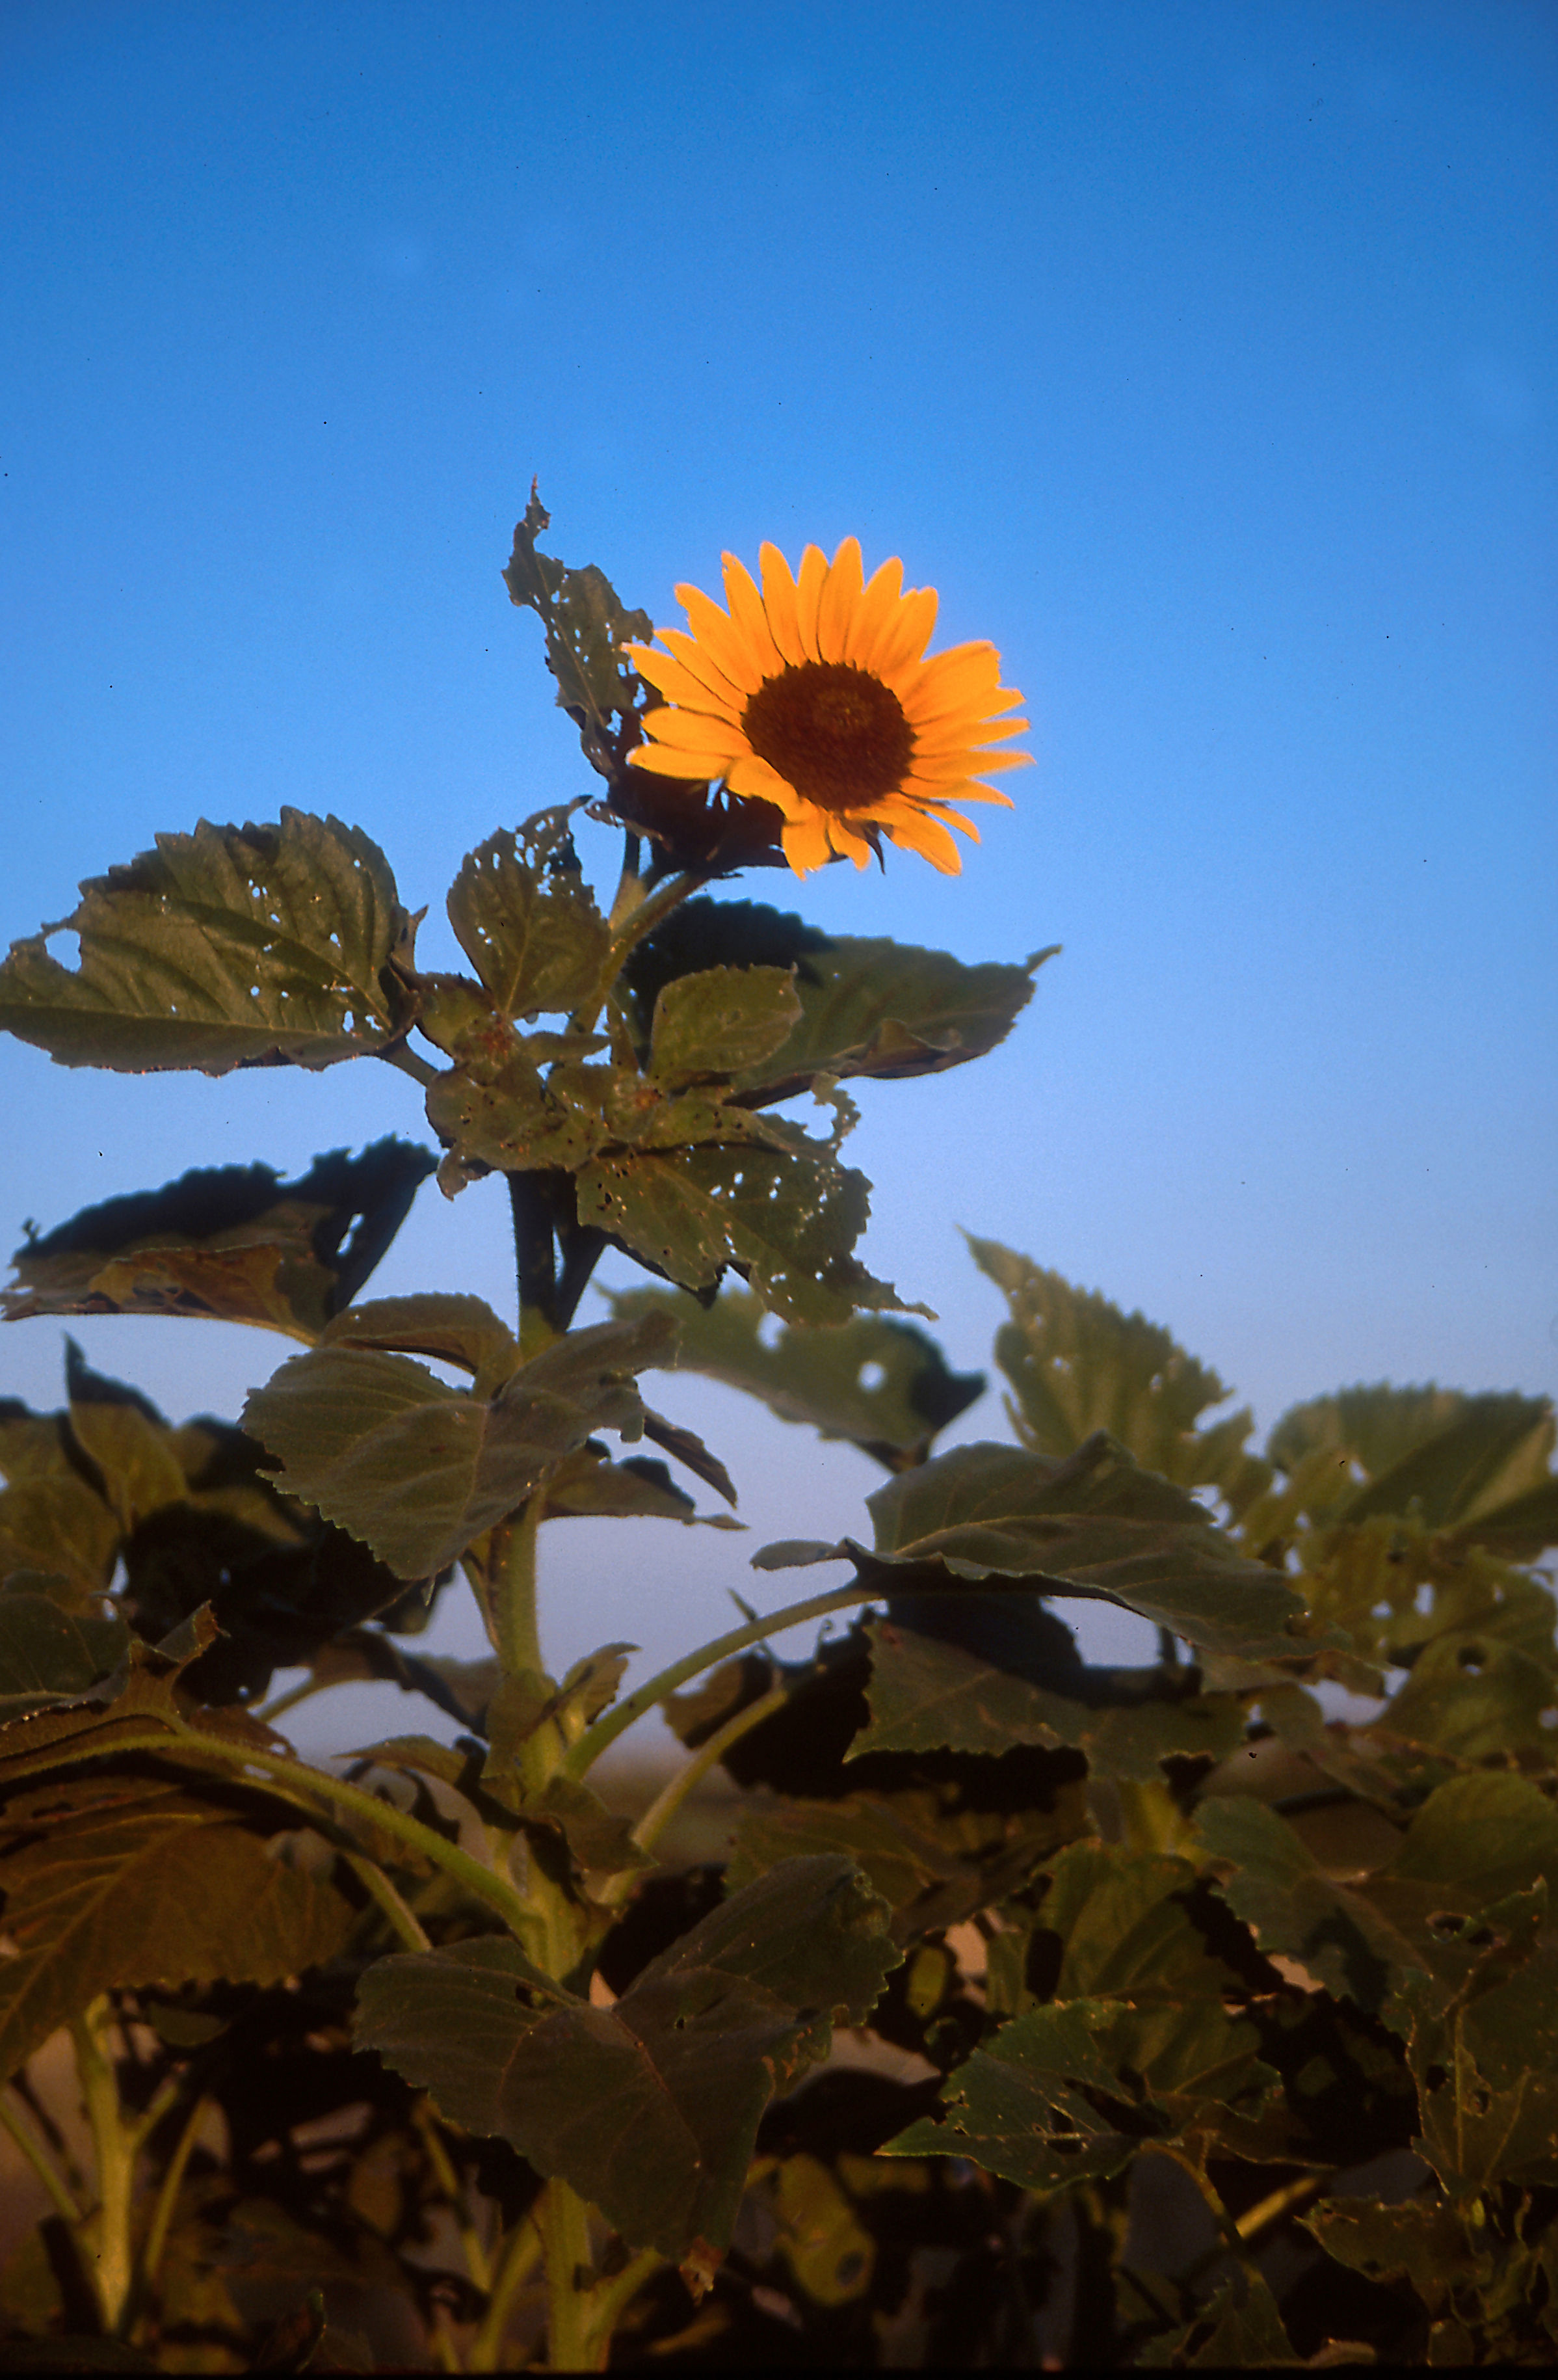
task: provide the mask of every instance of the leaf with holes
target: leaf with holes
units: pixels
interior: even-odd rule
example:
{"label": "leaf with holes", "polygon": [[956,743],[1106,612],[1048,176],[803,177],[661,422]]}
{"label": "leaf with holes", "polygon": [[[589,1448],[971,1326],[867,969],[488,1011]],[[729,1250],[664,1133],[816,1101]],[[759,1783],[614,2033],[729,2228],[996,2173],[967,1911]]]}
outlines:
{"label": "leaf with holes", "polygon": [[764,1303],[750,1292],[726,1291],[707,1308],[690,1296],[644,1291],[613,1294],[612,1311],[623,1318],[661,1310],[679,1321],[672,1367],[702,1373],[759,1398],[783,1421],[810,1425],[822,1438],[849,1439],[891,1469],[903,1467],[976,1400],[985,1386],[983,1374],[954,1374],[934,1340],[909,1322],[866,1316],[824,1332],[803,1328],[781,1330],[769,1340]]}
{"label": "leaf with holes", "polygon": [[846,1859],[793,1860],[738,1893],[649,1965],[610,2010],[594,2009],[535,1971],[512,1942],[490,1940],[381,1961],[366,1973],[359,1989],[357,2039],[416,2086],[429,2090],[449,2120],[507,2139],[542,2175],[562,2175],[630,2241],[680,2259],[700,2239],[720,2249],[729,2241],[761,2114],[774,2090],[826,2052],[832,2019],[862,2022],[898,1957],[884,1929],[885,1912]]}
{"label": "leaf with holes", "polygon": [[647,1264],[692,1290],[713,1288],[727,1264],[744,1273],[766,1305],[784,1319],[806,1325],[847,1322],[858,1307],[898,1306],[895,1292],[872,1278],[851,1255],[869,1211],[865,1177],[803,1147],[783,1154],[761,1148],[709,1147],[605,1158],[579,1174],[577,1188],[579,1220],[606,1231]]}
{"label": "leaf with holes", "polygon": [[[389,965],[409,929],[384,856],[365,834],[338,821],[284,808],[279,826],[216,827],[203,820],[193,834],[159,835],[155,850],[82,885],[83,900],[69,920],[15,944],[0,968],[0,1026],[45,1050],[59,1062],[133,1072],[184,1068],[219,1075],[241,1065],[291,1062],[312,1069],[382,1049],[403,1033],[414,1012],[409,996]],[[80,965],[73,971],[48,954],[47,938],[66,929],[79,937]]]}
{"label": "leaf with holes", "polygon": [[451,924],[498,1011],[510,1019],[568,1012],[598,994],[611,935],[578,868],[569,830],[570,808],[540,812],[516,833],[496,832],[466,858],[447,900]]}

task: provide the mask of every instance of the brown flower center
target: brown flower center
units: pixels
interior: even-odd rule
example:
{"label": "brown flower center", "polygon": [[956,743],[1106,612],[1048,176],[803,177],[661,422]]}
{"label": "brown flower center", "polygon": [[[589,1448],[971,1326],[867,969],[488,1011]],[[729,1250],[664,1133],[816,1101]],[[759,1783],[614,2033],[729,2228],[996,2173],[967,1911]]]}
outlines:
{"label": "brown flower center", "polygon": [[914,733],[896,695],[876,676],[851,664],[811,662],[788,667],[764,683],[746,703],[741,723],[754,751],[808,800],[835,814],[862,811],[900,784],[914,750]]}

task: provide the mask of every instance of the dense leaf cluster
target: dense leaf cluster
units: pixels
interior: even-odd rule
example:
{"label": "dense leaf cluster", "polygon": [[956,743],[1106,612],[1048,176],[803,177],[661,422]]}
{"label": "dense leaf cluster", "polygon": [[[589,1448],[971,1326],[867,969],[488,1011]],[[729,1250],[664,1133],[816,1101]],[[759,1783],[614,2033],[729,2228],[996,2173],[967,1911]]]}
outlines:
{"label": "dense leaf cluster", "polygon": [[[153,1312],[250,1322],[298,1342],[235,1423],[166,1418],[68,1344],[61,1409],[0,1403],[0,2113],[38,2212],[0,2272],[0,2363],[180,2370],[669,2366],[1551,2364],[1558,2349],[1558,1609],[1540,1557],[1558,1535],[1553,1414],[1540,1399],[1359,1387],[1291,1412],[1260,1449],[1220,1380],[1156,1326],[988,1241],[971,1246],[1008,1307],[996,1344],[1012,1437],[940,1444],[982,1394],[856,1257],[868,1185],[839,1160],[853,1081],[902,1082],[990,1052],[1031,997],[1034,971],[821,933],[792,915],[703,889],[773,849],[763,809],[634,772],[643,693],[618,648],[648,630],[600,577],[541,555],[534,500],[508,567],[626,844],[622,884],[601,906],[559,808],[473,851],[448,899],[470,977],[422,973],[389,865],[359,831],[287,811],[276,827],[201,827],[84,886],[74,970],[29,940],[0,966],[0,1022],[67,1064],[223,1070],[376,1057],[416,1083],[442,1157],[394,1138],[283,1184],[267,1166],[210,1168],[27,1237],[6,1303],[12,1318]],[[795,1597],[629,1688],[626,1645],[550,1676],[535,1623],[537,1532],[577,1514],[731,1525],[725,1465],[645,1389],[696,1371],[880,1466],[858,1538],[791,1537],[754,1561]],[[469,1294],[361,1295],[434,1165],[445,1193],[499,1173],[513,1205],[520,1303],[514,1325]],[[423,1697],[445,1722],[310,1765],[277,1725],[308,1694],[371,1677]],[[596,1765],[640,1715],[663,1708],[687,1760],[634,1802]],[[1158,1658],[1130,1668],[1083,1659],[1072,1607],[1100,1600],[1151,1623]],[[492,1648],[472,1664],[417,1651],[434,1599],[463,1572]],[[610,1245],[655,1279],[573,1328],[596,1260]],[[780,1663],[766,1635],[823,1619],[815,1656]],[[778,1111],[799,1099],[832,1109],[826,1139]]]}

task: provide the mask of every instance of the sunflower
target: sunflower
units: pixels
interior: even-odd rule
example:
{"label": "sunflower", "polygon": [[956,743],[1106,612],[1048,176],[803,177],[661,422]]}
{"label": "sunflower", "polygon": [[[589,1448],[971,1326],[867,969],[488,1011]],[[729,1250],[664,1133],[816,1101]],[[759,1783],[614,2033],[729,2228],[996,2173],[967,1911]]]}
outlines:
{"label": "sunflower", "polygon": [[632,753],[634,767],[678,779],[723,779],[732,795],[768,803],[781,814],[784,857],[801,876],[842,855],[864,868],[882,837],[922,855],[945,874],[960,873],[962,860],[948,824],[979,841],[976,828],[951,807],[953,801],[1012,804],[981,776],[1024,764],[1030,755],[990,749],[1029,724],[1006,716],[1023,698],[1000,685],[998,652],[986,641],[924,656],[938,604],[934,589],[901,590],[902,563],[888,560],[864,584],[860,542],[845,538],[830,564],[816,545],[804,549],[798,579],[772,543],[761,546],[762,591],[733,554],[723,556],[727,613],[694,586],[676,587],[693,631],[658,630],[668,651],[634,644],[622,648],[639,673],[667,699],[641,721],[647,739]]}

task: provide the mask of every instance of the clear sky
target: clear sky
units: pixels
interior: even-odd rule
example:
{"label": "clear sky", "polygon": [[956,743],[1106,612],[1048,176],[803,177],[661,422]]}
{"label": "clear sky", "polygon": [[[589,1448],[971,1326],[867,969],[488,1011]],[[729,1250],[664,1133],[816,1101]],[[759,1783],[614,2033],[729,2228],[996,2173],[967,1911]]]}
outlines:
{"label": "clear sky", "polygon": [[[0,7],[5,818],[0,941],[68,913],[78,881],[198,819],[273,818],[282,802],[344,815],[385,846],[431,963],[453,964],[441,894],[472,843],[589,783],[539,662],[539,631],[498,579],[533,473],[553,515],[552,547],[672,624],[674,581],[717,586],[719,551],[860,539],[942,592],[938,643],[989,636],[1030,702],[1035,759],[955,884],[900,854],[884,877],[754,880],[821,923],[1001,958],[1065,944],[1008,1048],[948,1077],[870,1090],[852,1155],[877,1182],[871,1266],[937,1307],[957,1361],[984,1359],[997,1302],[963,1259],[957,1225],[1003,1240],[1169,1325],[1271,1422],[1294,1399],[1359,1378],[1558,1388],[1553,794],[1556,17],[1543,0],[1026,0],[1026,5],[521,6],[521,0],[4,0]],[[139,1080],[62,1069],[4,1039],[4,1233],[214,1160],[304,1166],[314,1150],[423,1126],[412,1086],[381,1066]],[[723,1623],[722,1584],[751,1585],[739,1538],[567,1523],[550,1532],[547,1605],[559,1659],[619,1633],[666,1651]],[[743,1475],[755,1538],[859,1527],[870,1468],[690,1385],[660,1399],[704,1426]],[[286,1345],[214,1326],[107,1322],[80,1330],[94,1361],[139,1380],[175,1414],[235,1407]],[[486,1183],[449,1208],[429,1187],[375,1288],[470,1287],[508,1306],[504,1200]],[[6,1333],[4,1390],[57,1402],[60,1328],[33,1321]],[[999,1434],[994,1399],[959,1434]]]}

